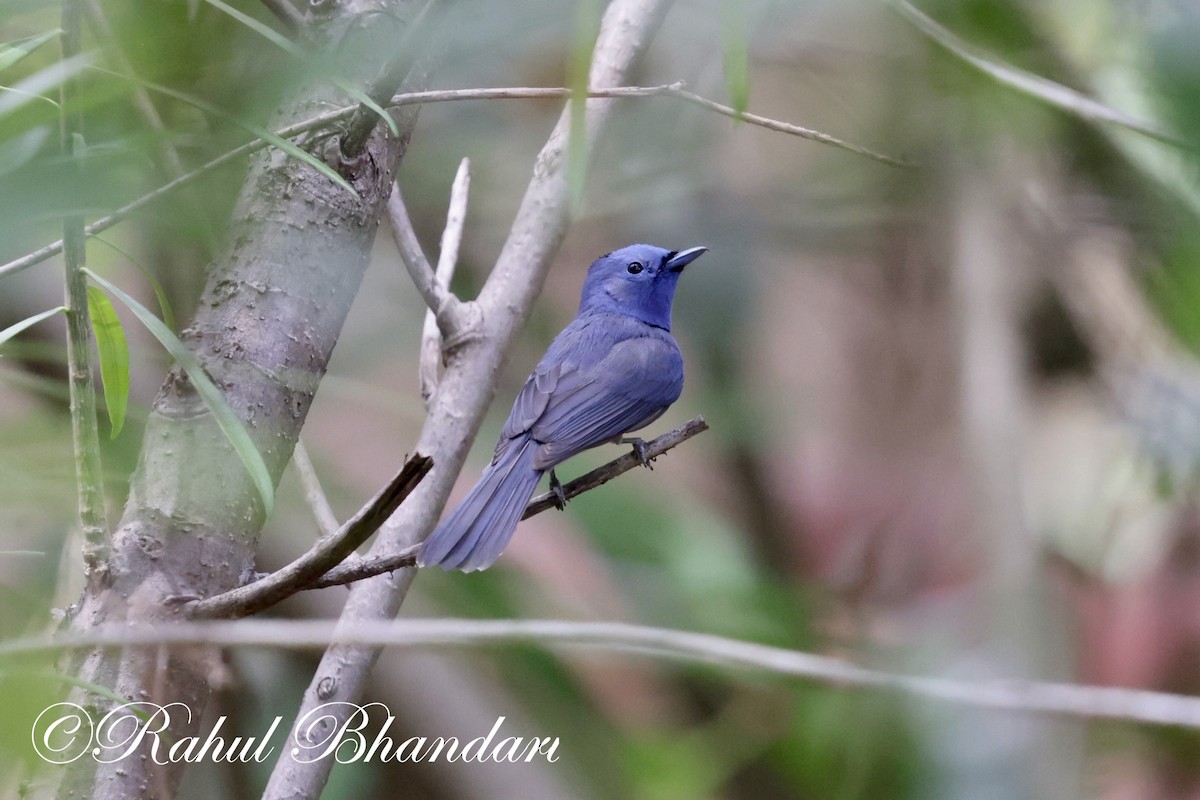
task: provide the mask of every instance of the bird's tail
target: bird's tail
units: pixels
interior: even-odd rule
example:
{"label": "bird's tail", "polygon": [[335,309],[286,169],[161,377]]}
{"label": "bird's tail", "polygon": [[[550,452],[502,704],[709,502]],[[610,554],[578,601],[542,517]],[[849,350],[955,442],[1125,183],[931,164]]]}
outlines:
{"label": "bird's tail", "polygon": [[543,473],[532,466],[538,444],[529,438],[511,442],[497,462],[488,466],[471,492],[437,527],[425,540],[417,557],[418,567],[439,566],[447,570],[456,568],[465,572],[486,569],[497,559],[510,540],[526,506]]}

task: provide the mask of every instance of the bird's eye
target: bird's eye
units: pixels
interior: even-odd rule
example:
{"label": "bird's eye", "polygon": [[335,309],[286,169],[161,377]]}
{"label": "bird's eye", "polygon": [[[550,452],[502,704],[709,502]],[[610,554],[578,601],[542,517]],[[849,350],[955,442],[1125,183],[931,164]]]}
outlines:
{"label": "bird's eye", "polygon": [[643,265],[639,262],[633,262],[627,266],[627,271],[631,274],[636,274],[641,273],[644,269]]}

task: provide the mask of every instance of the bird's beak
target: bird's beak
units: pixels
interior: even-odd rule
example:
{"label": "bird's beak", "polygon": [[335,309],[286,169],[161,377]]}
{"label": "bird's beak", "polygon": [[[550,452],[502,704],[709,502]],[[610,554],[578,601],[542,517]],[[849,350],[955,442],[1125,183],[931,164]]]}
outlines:
{"label": "bird's beak", "polygon": [[682,271],[684,267],[708,251],[706,247],[701,246],[691,248],[678,252],[666,262],[665,267],[668,271],[674,272],[678,272]]}

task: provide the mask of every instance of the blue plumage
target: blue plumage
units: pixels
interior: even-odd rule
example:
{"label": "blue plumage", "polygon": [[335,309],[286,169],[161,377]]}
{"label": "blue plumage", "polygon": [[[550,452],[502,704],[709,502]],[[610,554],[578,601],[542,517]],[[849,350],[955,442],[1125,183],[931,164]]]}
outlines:
{"label": "blue plumage", "polygon": [[679,397],[683,383],[683,362],[671,332],[671,305],[682,268],[706,251],[698,247],[678,252],[639,243],[603,256],[589,268],[576,318],[557,336],[516,399],[491,462],[470,494],[428,535],[417,557],[418,565],[472,571],[488,568],[505,548],[543,473],[582,450],[615,440],[654,421]]}

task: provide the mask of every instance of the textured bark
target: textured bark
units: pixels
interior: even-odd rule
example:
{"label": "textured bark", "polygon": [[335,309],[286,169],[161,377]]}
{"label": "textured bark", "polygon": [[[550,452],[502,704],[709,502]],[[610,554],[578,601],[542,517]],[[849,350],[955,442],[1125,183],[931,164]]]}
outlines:
{"label": "textured bark", "polygon": [[[288,460],[361,281],[396,168],[415,120],[415,108],[398,114],[399,139],[378,125],[363,154],[352,163],[336,165],[361,195],[356,198],[309,167],[272,149],[255,156],[233,214],[226,250],[212,265],[194,322],[182,335],[249,430],[276,483]],[[238,586],[253,572],[257,538],[264,519],[262,503],[242,463],[182,371],[171,369],[152,409],[107,575],[95,574],[71,618],[71,629],[80,631],[124,621],[173,620],[185,600],[211,596]],[[206,703],[218,653],[200,647],[86,652],[69,671],[83,679],[105,685],[129,700],[185,704],[191,711],[190,721],[177,716],[171,737],[196,734]],[[172,798],[183,774],[179,766],[159,766],[142,753],[105,766],[85,757],[71,766],[59,787],[59,797],[126,798]],[[361,35],[352,20],[365,12],[401,15],[403,0],[341,3],[324,26],[332,37],[350,29]],[[326,88],[314,87],[291,102],[271,124],[275,129],[314,115],[332,98]],[[364,57],[363,75],[379,69]],[[337,153],[337,143],[330,141],[322,152]],[[356,52],[372,54],[369,41]],[[96,720],[108,706],[93,709]]]}

